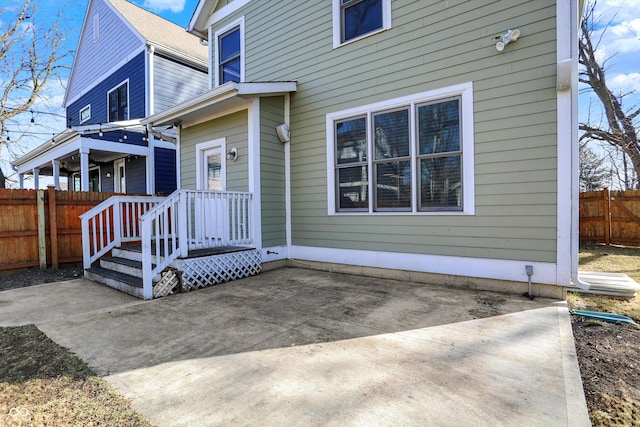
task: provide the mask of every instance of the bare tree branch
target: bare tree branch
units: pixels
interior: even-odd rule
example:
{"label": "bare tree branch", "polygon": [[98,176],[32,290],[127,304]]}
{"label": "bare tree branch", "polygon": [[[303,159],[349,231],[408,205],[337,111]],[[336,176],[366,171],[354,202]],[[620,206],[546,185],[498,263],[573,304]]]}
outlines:
{"label": "bare tree branch", "polygon": [[[15,18],[7,16],[10,9],[6,8],[0,11],[0,23],[8,19],[8,24],[5,31],[0,34],[0,88],[0,149],[9,142],[4,138],[7,133],[7,122],[22,113],[31,109],[44,89],[52,78],[57,75],[60,69],[65,67],[61,61],[72,52],[62,52],[62,46],[65,36],[58,26],[58,20],[49,28],[42,30],[33,21],[37,8],[32,4],[32,0],[24,0],[24,4]],[[5,176],[0,167],[0,188],[5,188]],[[11,144],[16,143],[12,139]]]}
{"label": "bare tree branch", "polygon": [[[594,10],[596,5],[595,1],[586,7],[581,26],[581,34],[579,42],[579,62],[581,66],[579,82],[587,84],[596,95],[601,104],[606,122],[606,129],[601,125],[590,123],[581,123],[579,129],[584,132],[582,138],[605,142],[610,145],[619,147],[624,154],[623,162],[630,161],[636,176],[640,176],[640,145],[638,139],[637,124],[633,122],[640,114],[640,108],[627,115],[621,101],[630,93],[621,94],[617,96],[609,88],[606,80],[605,65],[610,58],[606,59],[599,63],[596,58],[596,51],[604,33],[612,21],[606,24],[600,35],[598,42],[594,45],[591,38],[596,24]],[[625,181],[628,186],[631,180],[625,175]]]}

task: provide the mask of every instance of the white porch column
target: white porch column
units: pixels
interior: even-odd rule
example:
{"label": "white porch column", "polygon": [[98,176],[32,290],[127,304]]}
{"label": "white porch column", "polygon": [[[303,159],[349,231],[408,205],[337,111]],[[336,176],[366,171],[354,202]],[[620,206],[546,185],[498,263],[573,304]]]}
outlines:
{"label": "white porch column", "polygon": [[79,150],[80,154],[81,184],[81,191],[89,191],[89,152],[90,152],[89,148],[81,147]]}
{"label": "white porch column", "polygon": [[24,189],[24,174],[22,173],[20,174],[19,175],[19,187],[20,189]]}
{"label": "white porch column", "polygon": [[151,139],[148,142],[149,146],[149,150],[146,159],[146,190],[147,194],[155,194],[155,172],[154,167],[155,163],[154,158],[154,144]]}
{"label": "white porch column", "polygon": [[39,187],[39,168],[33,168],[32,173],[33,171],[34,183],[34,189],[36,189],[36,191]]}
{"label": "white porch column", "polygon": [[59,160],[52,160],[54,186],[56,190],[60,190],[60,182],[59,184],[60,178],[60,164]]}

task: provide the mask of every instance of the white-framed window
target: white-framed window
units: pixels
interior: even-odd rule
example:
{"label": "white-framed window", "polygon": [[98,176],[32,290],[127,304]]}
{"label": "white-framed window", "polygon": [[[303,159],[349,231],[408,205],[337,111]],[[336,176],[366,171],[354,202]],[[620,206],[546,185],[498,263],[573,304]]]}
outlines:
{"label": "white-framed window", "polygon": [[108,122],[129,120],[129,80],[127,79],[109,91],[107,95],[107,100]]}
{"label": "white-framed window", "polygon": [[215,87],[231,81],[238,82],[243,82],[245,77],[244,62],[245,55],[244,50],[244,17],[215,32],[214,41],[215,39]]}
{"label": "white-framed window", "polygon": [[226,187],[226,138],[222,138],[214,140],[196,144],[196,188],[199,190],[225,191]]}
{"label": "white-framed window", "polygon": [[473,85],[469,82],[461,84],[328,114],[326,118],[327,145],[328,201],[329,214],[435,214],[471,214],[475,213],[474,196]]}
{"label": "white-framed window", "polygon": [[81,109],[79,112],[79,123],[81,124],[87,121],[91,118],[91,105],[89,104]]}
{"label": "white-framed window", "polygon": [[333,30],[333,44],[334,48],[359,39],[391,28],[391,0],[332,0]]}

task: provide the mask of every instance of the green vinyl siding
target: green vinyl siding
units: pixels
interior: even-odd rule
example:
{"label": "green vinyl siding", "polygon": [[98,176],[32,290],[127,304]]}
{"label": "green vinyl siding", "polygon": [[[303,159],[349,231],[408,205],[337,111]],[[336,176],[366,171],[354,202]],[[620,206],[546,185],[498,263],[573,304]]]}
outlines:
{"label": "green vinyl siding", "polygon": [[247,122],[248,112],[245,110],[182,129],[180,145],[181,188],[190,189],[196,189],[196,144],[211,141],[222,138],[226,138],[226,145],[227,149],[234,147],[238,149],[238,159],[234,162],[226,161],[226,190],[231,191],[248,191],[248,131]]}
{"label": "green vinyl siding", "polygon": [[[549,262],[556,262],[557,212],[556,79],[555,2],[515,0],[495,1],[392,1],[392,28],[335,49],[332,44],[331,2],[292,2],[284,1],[253,1],[214,27],[220,28],[241,16],[245,19],[246,81],[298,81],[297,91],[291,97],[291,165],[292,241],[293,245]],[[475,215],[328,215],[326,114],[458,84],[473,82]],[[492,38],[511,28],[521,30],[521,37],[502,52],[497,52]]]}
{"label": "green vinyl siding", "polygon": [[285,175],[284,144],[280,142],[276,134],[275,128],[284,122],[284,97],[269,97],[260,99],[260,161],[261,177],[260,181],[261,195],[262,231],[263,247],[286,245],[285,212]]}

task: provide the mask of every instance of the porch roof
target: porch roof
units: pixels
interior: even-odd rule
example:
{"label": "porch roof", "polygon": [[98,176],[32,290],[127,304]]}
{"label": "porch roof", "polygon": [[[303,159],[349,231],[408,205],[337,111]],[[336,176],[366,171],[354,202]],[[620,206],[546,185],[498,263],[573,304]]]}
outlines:
{"label": "porch roof", "polygon": [[180,122],[186,124],[198,122],[227,110],[246,105],[249,99],[262,96],[274,96],[297,91],[297,82],[292,81],[284,82],[258,82],[244,83],[230,82],[207,91],[196,97],[141,120],[142,125],[160,126],[170,125]]}
{"label": "porch roof", "polygon": [[52,160],[65,160],[71,164],[71,156],[78,153],[82,148],[92,151],[92,158],[98,161],[104,160],[108,157],[112,157],[114,152],[129,155],[147,156],[149,148],[145,146],[114,142],[100,139],[96,136],[99,131],[106,132],[125,129],[129,132],[143,132],[144,128],[139,125],[139,120],[125,122],[102,124],[97,124],[74,128],[64,130],[31,151],[11,163],[18,174],[29,172],[35,168],[39,168],[43,174],[52,169]]}

